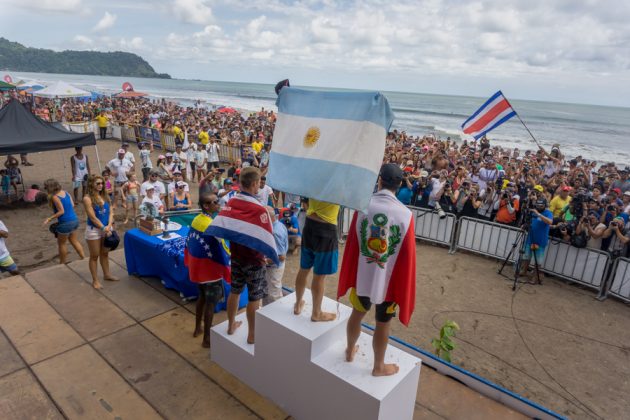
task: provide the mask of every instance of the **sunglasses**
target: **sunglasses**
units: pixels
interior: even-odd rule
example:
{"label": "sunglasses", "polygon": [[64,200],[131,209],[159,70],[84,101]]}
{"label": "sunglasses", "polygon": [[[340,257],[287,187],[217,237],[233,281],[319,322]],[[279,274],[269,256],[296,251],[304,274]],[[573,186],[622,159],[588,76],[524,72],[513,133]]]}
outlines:
{"label": "sunglasses", "polygon": [[219,204],[219,201],[217,200],[213,201],[209,201],[204,203],[203,205],[218,204]]}
{"label": "sunglasses", "polygon": [[101,182],[95,182],[95,185],[102,185],[105,183]]}

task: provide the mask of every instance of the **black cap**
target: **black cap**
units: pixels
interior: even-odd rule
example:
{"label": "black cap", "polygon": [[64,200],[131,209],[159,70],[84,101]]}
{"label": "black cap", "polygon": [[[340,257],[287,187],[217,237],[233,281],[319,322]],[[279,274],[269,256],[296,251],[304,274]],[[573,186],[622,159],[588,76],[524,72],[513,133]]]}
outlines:
{"label": "black cap", "polygon": [[403,177],[403,172],[398,165],[392,163],[388,163],[383,165],[382,166],[379,174],[382,179],[388,182],[398,182],[402,181]]}
{"label": "black cap", "polygon": [[536,208],[546,208],[547,206],[547,201],[545,198],[541,198],[537,200],[536,200],[535,204]]}

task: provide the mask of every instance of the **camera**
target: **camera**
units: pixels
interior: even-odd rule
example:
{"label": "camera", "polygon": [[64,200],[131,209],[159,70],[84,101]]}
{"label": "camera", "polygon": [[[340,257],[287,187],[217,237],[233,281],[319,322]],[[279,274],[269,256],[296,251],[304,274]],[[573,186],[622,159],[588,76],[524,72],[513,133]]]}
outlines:
{"label": "camera", "polygon": [[618,227],[618,223],[615,221],[611,221],[610,224],[611,227]]}
{"label": "camera", "polygon": [[614,212],[616,207],[613,205],[608,205],[606,208],[607,211],[610,212]]}
{"label": "camera", "polygon": [[525,165],[523,168],[523,173],[526,174],[529,172],[530,168],[529,166]]}
{"label": "camera", "polygon": [[440,219],[443,219],[447,217],[446,212],[442,209],[441,205],[437,202],[435,202],[435,207],[434,207]]}

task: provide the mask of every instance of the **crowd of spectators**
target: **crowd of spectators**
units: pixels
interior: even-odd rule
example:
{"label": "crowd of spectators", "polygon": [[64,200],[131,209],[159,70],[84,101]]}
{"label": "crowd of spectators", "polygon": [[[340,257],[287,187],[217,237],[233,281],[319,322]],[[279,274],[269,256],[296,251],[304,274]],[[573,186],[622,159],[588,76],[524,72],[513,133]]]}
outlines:
{"label": "crowd of spectators", "polygon": [[[449,213],[520,227],[535,199],[544,198],[553,214],[551,235],[580,247],[588,247],[608,251],[615,255],[626,255],[630,238],[630,169],[604,162],[599,163],[579,156],[569,159],[563,155],[558,144],[547,150],[540,146],[531,150],[509,149],[491,145],[489,140],[455,142],[449,138],[444,140],[431,135],[422,137],[409,135],[404,131],[393,130],[387,137],[384,163],[396,163],[404,170],[405,178],[397,196],[403,204],[436,209]],[[65,121],[93,121],[104,109],[109,122],[156,128],[172,133],[180,146],[187,137],[190,146],[187,151],[180,148],[173,154],[160,155],[156,167],[162,181],[172,182],[174,165],[184,174],[184,178],[198,181],[201,188],[225,195],[236,187],[238,173],[242,167],[257,166],[266,171],[276,114],[263,110],[247,115],[236,112],[223,112],[199,106],[186,107],[163,100],[105,98],[95,102],[83,103],[64,100],[46,100],[36,104],[35,111],[41,115],[45,107],[48,114]],[[226,173],[218,170],[215,143],[243,146],[242,159],[231,164]],[[276,206],[299,205],[299,199],[287,194]]]}

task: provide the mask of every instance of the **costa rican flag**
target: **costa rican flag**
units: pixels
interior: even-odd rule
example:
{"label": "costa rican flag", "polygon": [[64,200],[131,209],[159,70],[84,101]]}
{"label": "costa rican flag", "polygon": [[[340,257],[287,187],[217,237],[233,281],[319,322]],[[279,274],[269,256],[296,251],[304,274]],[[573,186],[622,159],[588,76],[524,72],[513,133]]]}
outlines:
{"label": "costa rican flag", "polygon": [[504,96],[500,90],[493,95],[469,118],[461,125],[464,133],[473,136],[476,140],[482,137],[487,133],[505,122],[516,115],[516,113],[508,101]]}
{"label": "costa rican flag", "polygon": [[205,230],[206,234],[240,244],[259,252],[273,261],[275,265],[280,265],[273,234],[272,223],[265,207],[252,195],[242,192],[229,200],[227,204],[214,219],[212,223]]}

